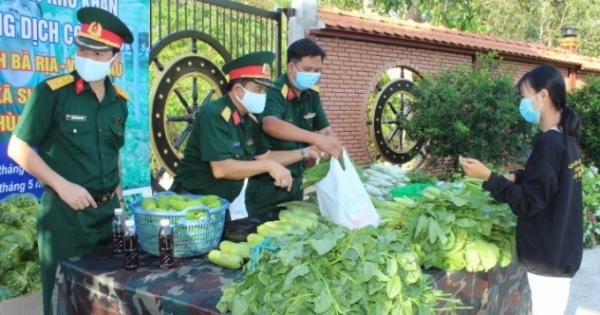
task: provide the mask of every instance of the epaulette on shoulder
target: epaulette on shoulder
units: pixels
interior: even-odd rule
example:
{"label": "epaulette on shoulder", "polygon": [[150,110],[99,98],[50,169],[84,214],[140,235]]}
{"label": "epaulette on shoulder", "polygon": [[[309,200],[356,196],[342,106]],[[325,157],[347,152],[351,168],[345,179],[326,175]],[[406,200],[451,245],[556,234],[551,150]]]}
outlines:
{"label": "epaulette on shoulder", "polygon": [[74,76],[70,74],[67,74],[63,75],[48,79],[46,82],[50,89],[54,91],[64,87],[74,82]]}
{"label": "epaulette on shoulder", "polygon": [[311,87],[310,88],[310,89],[318,93],[320,92],[320,88],[316,85],[315,85]]}
{"label": "epaulette on shoulder", "polygon": [[122,89],[116,85],[114,85],[115,90],[118,95],[122,98],[128,101],[129,101],[129,96],[127,92],[126,92]]}
{"label": "epaulette on shoulder", "polygon": [[287,98],[289,88],[288,87],[286,84],[283,84],[281,89],[281,93],[284,98]]}
{"label": "epaulette on shoulder", "polygon": [[229,107],[225,106],[221,113],[221,117],[227,122],[229,122],[229,120],[231,117],[232,113]]}

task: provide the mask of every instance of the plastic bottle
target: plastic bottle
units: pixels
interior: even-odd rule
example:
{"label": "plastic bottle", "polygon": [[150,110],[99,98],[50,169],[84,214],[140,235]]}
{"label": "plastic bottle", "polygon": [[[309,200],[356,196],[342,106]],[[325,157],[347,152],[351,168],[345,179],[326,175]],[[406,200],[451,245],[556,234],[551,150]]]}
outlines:
{"label": "plastic bottle", "polygon": [[138,246],[138,242],[137,237],[135,233],[134,220],[127,220],[125,224],[126,224],[126,229],[124,235],[124,268],[128,270],[134,270],[139,267]]}
{"label": "plastic bottle", "polygon": [[173,230],[171,229],[169,219],[162,219],[160,222],[161,226],[158,237],[159,241],[160,263],[160,268],[172,268],[174,265],[174,249],[173,238],[174,240]]}
{"label": "plastic bottle", "polygon": [[114,209],[113,228],[113,254],[123,254],[124,250],[123,245],[123,236],[124,234],[122,218],[123,209],[119,208]]}

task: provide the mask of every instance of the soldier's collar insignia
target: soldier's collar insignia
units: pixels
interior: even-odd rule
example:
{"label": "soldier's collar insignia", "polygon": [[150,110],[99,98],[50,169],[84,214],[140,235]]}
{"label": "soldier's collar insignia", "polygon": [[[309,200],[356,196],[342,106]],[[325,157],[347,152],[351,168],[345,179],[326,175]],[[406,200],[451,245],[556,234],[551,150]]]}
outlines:
{"label": "soldier's collar insignia", "polygon": [[241,123],[241,119],[238,111],[237,110],[232,113],[232,114],[234,125],[236,125],[236,126]]}
{"label": "soldier's collar insignia", "polygon": [[80,78],[80,79],[77,80],[76,85],[76,94],[77,94],[81,93],[84,89],[85,88],[85,84],[84,80]]}
{"label": "soldier's collar insignia", "polygon": [[271,69],[269,64],[265,63],[262,68],[262,74],[267,75],[265,76],[270,76],[271,74]]}
{"label": "soldier's collar insignia", "polygon": [[287,96],[287,100],[293,100],[296,96],[292,88],[289,88],[288,91]]}

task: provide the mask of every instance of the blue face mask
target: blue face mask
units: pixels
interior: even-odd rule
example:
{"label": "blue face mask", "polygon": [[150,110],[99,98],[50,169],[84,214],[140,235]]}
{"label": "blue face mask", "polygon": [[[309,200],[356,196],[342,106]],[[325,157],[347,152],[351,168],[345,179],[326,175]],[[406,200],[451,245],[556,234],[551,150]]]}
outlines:
{"label": "blue face mask", "polygon": [[522,116],[524,120],[532,124],[539,124],[540,120],[540,110],[543,105],[543,103],[539,108],[535,109],[533,105],[533,99],[540,93],[538,93],[530,98],[524,98],[521,100],[519,109]]}
{"label": "blue face mask", "polygon": [[300,72],[296,69],[295,65],[291,64],[293,65],[295,70],[296,70],[296,77],[294,83],[294,84],[298,89],[302,90],[306,90],[315,85],[318,81],[320,77],[321,73],[319,72]]}

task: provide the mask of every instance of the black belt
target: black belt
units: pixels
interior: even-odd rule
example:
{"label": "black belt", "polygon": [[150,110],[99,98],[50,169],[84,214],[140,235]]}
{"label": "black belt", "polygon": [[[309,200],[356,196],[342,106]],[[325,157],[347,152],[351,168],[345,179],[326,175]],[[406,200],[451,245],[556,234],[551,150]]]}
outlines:
{"label": "black belt", "polygon": [[[102,204],[107,202],[111,200],[114,195],[114,189],[113,191],[98,195],[92,195],[93,200],[98,204]],[[59,196],[57,192],[53,189],[53,188],[45,186],[47,187],[44,187],[44,191],[54,195]]]}

